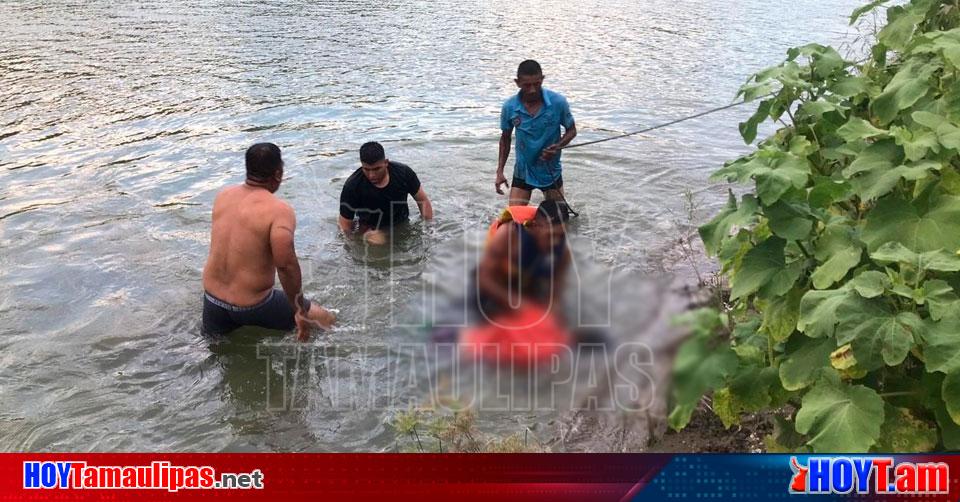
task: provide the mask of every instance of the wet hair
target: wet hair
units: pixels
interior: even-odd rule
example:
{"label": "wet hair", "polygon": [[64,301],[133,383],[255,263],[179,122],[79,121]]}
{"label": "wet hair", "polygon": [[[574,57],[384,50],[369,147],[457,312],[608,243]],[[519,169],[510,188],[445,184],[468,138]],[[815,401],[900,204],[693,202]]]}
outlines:
{"label": "wet hair", "polygon": [[373,164],[382,160],[385,159],[385,153],[382,145],[376,142],[367,142],[361,146],[359,153],[361,162],[365,164]]}
{"label": "wet hair", "polygon": [[540,65],[536,60],[529,59],[520,63],[517,70],[517,77],[526,76],[537,76],[542,74],[542,70]]}
{"label": "wet hair", "polygon": [[550,199],[546,199],[541,202],[537,209],[536,218],[543,218],[554,224],[562,222],[566,222],[569,218],[570,211],[567,205],[564,201]]}
{"label": "wet hair", "polygon": [[277,171],[283,167],[280,147],[272,143],[257,143],[248,148],[245,155],[246,171],[247,178],[259,181],[265,181],[275,175]]}

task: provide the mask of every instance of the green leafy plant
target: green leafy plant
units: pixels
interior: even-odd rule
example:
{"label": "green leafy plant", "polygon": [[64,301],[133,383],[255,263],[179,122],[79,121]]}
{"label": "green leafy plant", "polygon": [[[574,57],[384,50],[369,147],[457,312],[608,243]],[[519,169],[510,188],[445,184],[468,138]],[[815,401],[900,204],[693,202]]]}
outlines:
{"label": "green leafy plant", "polygon": [[470,409],[449,409],[454,403],[446,403],[446,411],[430,407],[411,408],[405,411],[396,412],[390,419],[388,424],[395,432],[395,451],[423,453],[428,452],[440,453],[449,452],[467,453],[494,452],[499,453],[522,452],[544,452],[549,451],[527,427],[523,431],[504,436],[481,433],[476,426],[476,416]]}
{"label": "green leafy plant", "polygon": [[[712,409],[728,428],[744,413],[776,408],[791,411],[791,420],[779,419],[767,448],[778,451],[925,451],[938,448],[960,449],[960,152],[960,4],[955,0],[917,0],[887,8],[887,24],[878,32],[869,59],[847,62],[834,48],[813,44],[789,50],[785,62],[753,75],[739,91],[744,100],[758,100],[757,110],[739,129],[746,143],[755,141],[759,124],[772,120],[781,127],[749,154],[723,165],[714,178],[753,185],[755,191],[736,198],[731,191],[726,207],[698,231],[709,255],[717,257],[730,285],[729,301],[721,311],[705,309],[686,316],[693,335],[679,350],[675,366],[671,428],[682,429],[704,395],[712,393]],[[876,0],[852,13],[851,23],[886,2]]]}

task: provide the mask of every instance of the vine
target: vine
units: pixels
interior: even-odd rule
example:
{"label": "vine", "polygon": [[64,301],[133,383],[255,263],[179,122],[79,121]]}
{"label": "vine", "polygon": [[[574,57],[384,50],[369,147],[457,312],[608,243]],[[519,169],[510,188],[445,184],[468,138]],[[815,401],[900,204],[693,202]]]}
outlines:
{"label": "vine", "polygon": [[[767,444],[770,451],[927,451],[940,448],[960,449],[960,133],[960,7],[956,0],[916,0],[886,9],[887,23],[878,33],[869,58],[861,62],[847,61],[832,47],[813,44],[788,50],[786,62],[752,75],[737,96],[758,103],[757,110],[739,129],[747,144],[755,141],[759,125],[769,120],[782,126],[749,154],[725,164],[713,178],[752,185],[755,191],[736,198],[731,190],[726,207],[698,231],[709,255],[717,257],[730,286],[729,303],[721,310],[703,309],[685,316],[693,334],[676,355],[670,426],[678,430],[686,426],[703,395],[712,393],[713,411],[728,428],[739,421],[740,414],[768,409],[787,409],[791,419],[779,420]],[[850,23],[886,2],[880,0],[853,11]]]}

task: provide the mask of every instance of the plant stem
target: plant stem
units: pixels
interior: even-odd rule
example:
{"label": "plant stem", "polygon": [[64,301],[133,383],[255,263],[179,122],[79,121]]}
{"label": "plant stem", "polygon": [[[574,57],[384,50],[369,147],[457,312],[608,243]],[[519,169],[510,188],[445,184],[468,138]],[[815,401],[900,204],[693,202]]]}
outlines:
{"label": "plant stem", "polygon": [[768,331],[767,340],[767,349],[768,365],[772,367],[777,367],[774,363],[773,342],[774,344],[773,336]]}
{"label": "plant stem", "polygon": [[424,450],[418,434],[415,425],[412,431],[412,432],[417,442],[419,450],[423,454]]}
{"label": "plant stem", "polygon": [[918,394],[914,391],[900,391],[898,392],[880,393],[879,395],[881,398],[892,397],[909,396]]}

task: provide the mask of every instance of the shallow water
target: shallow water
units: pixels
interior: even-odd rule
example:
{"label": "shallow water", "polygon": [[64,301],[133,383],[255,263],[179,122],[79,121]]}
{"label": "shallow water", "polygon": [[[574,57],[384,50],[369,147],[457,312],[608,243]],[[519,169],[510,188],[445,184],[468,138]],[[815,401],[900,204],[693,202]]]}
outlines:
{"label": "shallow water", "polygon": [[[454,296],[444,274],[466,269],[462,241],[472,242],[504,200],[493,193],[500,102],[515,91],[511,79],[519,60],[534,56],[544,66],[547,86],[568,96],[583,142],[638,128],[728,103],[748,74],[781,60],[786,48],[810,42],[852,43],[856,35],[845,20],[858,1],[554,2],[547,8],[533,2],[332,2],[149,1],[126,5],[103,1],[70,3],[13,0],[0,5],[0,450],[376,450],[390,447],[394,436],[382,423],[389,411],[325,407],[321,389],[307,382],[296,392],[309,406],[285,406],[268,378],[284,374],[284,357],[266,357],[289,349],[290,336],[244,331],[228,341],[213,342],[198,335],[200,278],[208,243],[210,207],[217,189],[242,180],[242,151],[254,141],[274,141],[284,149],[288,176],[279,192],[298,213],[297,244],[309,296],[340,311],[340,328],[314,343],[358,346],[419,341],[417,329],[393,329],[399,318],[421,322],[414,313],[424,284]],[[702,219],[721,204],[725,188],[707,184],[708,175],[725,161],[745,151],[736,126],[751,110],[739,107],[642,136],[567,151],[563,156],[568,200],[583,213],[573,228],[578,247],[594,261],[616,270],[649,271],[687,216],[683,193],[693,192]],[[342,241],[335,230],[339,187],[357,164],[356,149],[366,140],[383,141],[389,157],[414,167],[432,198],[438,219],[428,226],[415,222],[390,256]],[[367,375],[382,373],[383,352],[355,362]]]}

